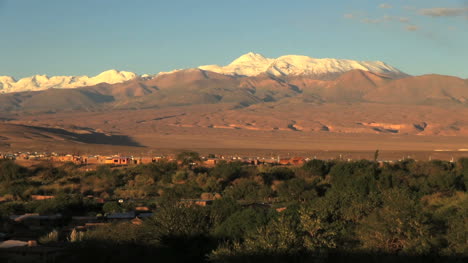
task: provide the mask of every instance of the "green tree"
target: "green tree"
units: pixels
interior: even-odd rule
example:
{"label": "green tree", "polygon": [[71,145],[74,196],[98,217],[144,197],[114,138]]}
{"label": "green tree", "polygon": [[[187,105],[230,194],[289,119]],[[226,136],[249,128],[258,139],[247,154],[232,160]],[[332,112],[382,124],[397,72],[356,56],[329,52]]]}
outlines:
{"label": "green tree", "polygon": [[358,229],[358,237],[362,243],[364,248],[370,250],[391,253],[396,253],[400,252],[419,255],[428,253],[432,248],[432,233],[431,219],[423,210],[419,202],[415,199],[406,191],[398,189],[392,189],[383,192],[383,202],[382,207],[376,210],[363,220]]}
{"label": "green tree", "polygon": [[231,162],[221,161],[208,173],[213,177],[222,179],[227,182],[230,182],[234,180],[243,176],[244,174],[243,168],[243,164],[240,162]]}
{"label": "green tree", "polygon": [[328,173],[330,169],[331,165],[323,160],[314,159],[305,163],[302,167],[302,169],[308,172],[313,176],[319,176],[323,177],[328,174]]}
{"label": "green tree", "polygon": [[[298,201],[313,198],[317,195],[314,189],[314,185],[306,183],[304,179],[297,178],[293,178],[284,182],[278,186],[277,193],[279,197],[282,201]],[[308,192],[308,194],[304,193]]]}
{"label": "green tree", "polygon": [[435,222],[439,223],[439,227],[443,228],[442,235],[445,241],[446,246],[440,246],[442,254],[449,256],[455,256],[453,255],[468,257],[468,193],[464,192],[456,192],[449,195],[439,193],[424,197],[425,205],[433,212],[432,214]]}
{"label": "green tree", "polygon": [[186,170],[179,170],[173,175],[172,179],[173,183],[183,182],[189,178],[189,172]]}
{"label": "green tree", "polygon": [[299,210],[300,220],[300,227],[304,234],[304,245],[308,250],[317,251],[335,248],[338,246],[341,231],[343,227],[338,219],[332,215],[332,211],[320,210],[310,205],[305,205]]}
{"label": "green tree", "polygon": [[463,182],[465,191],[468,191],[468,158],[460,158],[457,163],[457,168],[460,175],[462,176],[461,181]]}
{"label": "green tree", "polygon": [[262,201],[266,199],[272,195],[272,191],[268,186],[262,185],[255,181],[247,178],[242,178],[236,180],[232,185],[226,188],[224,192],[224,196],[237,200],[258,201]]}
{"label": "green tree", "polygon": [[215,235],[232,239],[241,239],[246,237],[248,233],[255,231],[260,227],[265,225],[269,222],[273,215],[270,211],[262,209],[247,208],[238,211],[234,213],[228,217],[218,225],[214,230]]}
{"label": "green tree", "polygon": [[355,162],[349,163],[342,162],[334,165],[330,171],[332,188],[335,192],[342,192],[350,190],[364,196],[368,194],[373,191],[377,191],[377,182],[378,178],[379,170],[376,163],[364,160]]}
{"label": "green tree", "polygon": [[202,235],[208,232],[211,226],[211,222],[208,209],[207,208],[194,205],[192,206],[185,206],[181,204],[169,203],[165,203],[160,206],[155,214],[145,224],[149,233],[156,238],[162,238],[166,236],[185,236]]}
{"label": "green tree", "polygon": [[222,244],[208,255],[209,261],[214,262],[303,262],[297,259],[303,250],[303,246],[302,237],[296,220],[284,214],[280,214],[277,218],[273,219],[267,224],[260,227],[246,235],[244,242],[238,241],[228,244]]}
{"label": "green tree", "polygon": [[243,244],[244,249],[253,254],[258,253],[266,254],[270,253],[277,254],[289,254],[297,252],[301,250],[303,245],[303,242],[299,231],[298,224],[293,218],[289,217],[284,214],[280,214],[277,218],[272,220],[265,226],[261,227],[255,232],[248,235]]}
{"label": "green tree", "polygon": [[14,180],[20,179],[26,176],[28,171],[27,169],[21,166],[17,165],[14,161],[10,160],[0,160],[0,183],[5,182],[10,182]]}
{"label": "green tree", "polygon": [[238,211],[239,211],[243,208],[237,203],[237,201],[231,198],[223,198],[215,200],[214,200],[212,205],[210,207],[210,215],[213,223],[215,227],[218,226],[228,218],[232,215]]}
{"label": "green tree", "polygon": [[103,205],[102,209],[104,213],[114,213],[123,212],[124,209],[123,208],[118,202],[107,202]]}
{"label": "green tree", "polygon": [[202,162],[201,161],[201,158],[199,154],[199,153],[191,151],[180,152],[176,157],[176,160],[180,162],[182,165],[192,167],[193,164]]}

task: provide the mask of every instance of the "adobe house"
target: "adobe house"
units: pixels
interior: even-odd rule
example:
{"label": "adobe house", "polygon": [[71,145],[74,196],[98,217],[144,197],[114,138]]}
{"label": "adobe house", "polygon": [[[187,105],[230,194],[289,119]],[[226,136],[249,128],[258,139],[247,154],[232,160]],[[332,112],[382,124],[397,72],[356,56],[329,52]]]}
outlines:
{"label": "adobe house", "polygon": [[106,158],[104,161],[105,164],[124,165],[129,165],[131,162],[131,158],[127,157],[109,157],[111,158]]}
{"label": "adobe house", "polygon": [[66,156],[57,156],[53,158],[54,161],[63,162],[68,162],[73,160],[73,156],[69,155],[64,155]]}
{"label": "adobe house", "polygon": [[303,165],[305,162],[304,158],[300,157],[295,157],[290,159],[290,164],[295,165]]}
{"label": "adobe house", "polygon": [[148,164],[157,162],[157,159],[156,158],[146,157],[142,157],[138,158],[134,158],[134,164]]}
{"label": "adobe house", "polygon": [[81,157],[79,156],[75,156],[68,154],[69,155],[61,156],[54,156],[52,157],[52,161],[57,162],[72,162],[76,164],[83,164],[83,161]]}
{"label": "adobe house", "polygon": [[27,153],[21,153],[20,155],[19,153],[18,159],[26,160],[30,159],[30,155]]}
{"label": "adobe house", "polygon": [[263,164],[264,162],[258,159],[249,159],[247,160],[246,160],[243,162],[249,165],[252,165],[257,166]]}
{"label": "adobe house", "polygon": [[278,163],[281,165],[303,165],[305,162],[304,158],[300,157],[292,157],[294,158],[286,159],[280,159]]}
{"label": "adobe house", "polygon": [[215,158],[208,158],[208,159],[204,161],[204,165],[210,166],[214,166],[218,163],[219,159]]}
{"label": "adobe house", "polygon": [[86,159],[85,158],[87,164],[98,164],[99,162],[99,158],[95,156],[87,156]]}
{"label": "adobe house", "polygon": [[109,157],[107,158],[105,158],[101,159],[101,163],[106,164],[113,164],[113,158]]}
{"label": "adobe house", "polygon": [[4,154],[3,157],[3,159],[12,160],[16,160],[16,156],[13,154]]}

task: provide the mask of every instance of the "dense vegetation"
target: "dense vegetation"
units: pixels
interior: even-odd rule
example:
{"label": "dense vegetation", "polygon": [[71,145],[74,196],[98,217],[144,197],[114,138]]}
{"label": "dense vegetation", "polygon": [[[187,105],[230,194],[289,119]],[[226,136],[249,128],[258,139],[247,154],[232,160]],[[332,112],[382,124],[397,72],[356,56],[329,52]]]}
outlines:
{"label": "dense vegetation", "polygon": [[[386,262],[395,261],[420,262],[465,261],[468,255],[468,159],[461,159],[456,163],[440,161],[423,162],[411,160],[381,164],[364,160],[352,162],[312,160],[299,167],[265,166],[251,166],[236,162],[230,163],[222,162],[211,168],[193,164],[200,160],[195,156],[181,156],[186,161],[179,165],[174,162],[162,162],[116,169],[104,165],[93,171],[86,171],[72,164],[55,167],[51,164],[29,169],[21,167],[10,161],[0,161],[0,195],[10,200],[0,204],[1,215],[30,212],[84,215],[130,210],[138,203],[153,207],[155,214],[140,225],[121,223],[96,228],[69,245],[69,251],[77,255],[67,261],[86,262],[123,262],[138,258],[144,261],[159,262],[286,262],[350,262],[354,260],[364,262]],[[180,203],[181,198],[216,198],[212,205],[204,207]],[[112,200],[125,199],[124,204],[109,202],[103,206],[85,197],[90,195]],[[55,199],[40,201],[28,201],[32,194],[56,195]]]}

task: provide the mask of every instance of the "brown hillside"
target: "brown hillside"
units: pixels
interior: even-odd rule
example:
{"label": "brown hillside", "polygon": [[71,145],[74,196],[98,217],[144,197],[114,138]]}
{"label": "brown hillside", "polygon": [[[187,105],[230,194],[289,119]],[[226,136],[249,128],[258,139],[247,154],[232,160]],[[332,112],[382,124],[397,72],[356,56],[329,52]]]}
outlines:
{"label": "brown hillside", "polygon": [[[202,148],[218,137],[215,143],[229,147],[255,147],[255,139],[262,141],[262,147],[287,149],[287,141],[293,148],[315,147],[305,142],[306,138],[335,138],[330,143],[336,143],[342,134],[363,140],[370,134],[381,135],[387,138],[416,138],[407,136],[426,136],[433,138],[468,136],[468,80],[448,76],[430,75],[397,79],[358,70],[351,71],[331,80],[319,80],[308,77],[293,77],[285,79],[264,75],[253,77],[233,77],[201,70],[183,70],[161,75],[151,79],[138,79],[114,85],[104,84],[84,88],[15,93],[0,95],[0,120],[3,126],[1,135],[3,145],[28,145],[32,140],[39,145],[51,145],[54,141],[72,145],[80,144],[89,145],[97,143],[111,145],[115,143],[129,145],[140,145],[157,148],[163,145],[173,145]],[[444,146],[431,139],[423,146],[417,146],[425,149]],[[351,138],[346,147],[361,147],[362,141],[353,142]],[[89,133],[85,136],[77,136],[84,131]]]}

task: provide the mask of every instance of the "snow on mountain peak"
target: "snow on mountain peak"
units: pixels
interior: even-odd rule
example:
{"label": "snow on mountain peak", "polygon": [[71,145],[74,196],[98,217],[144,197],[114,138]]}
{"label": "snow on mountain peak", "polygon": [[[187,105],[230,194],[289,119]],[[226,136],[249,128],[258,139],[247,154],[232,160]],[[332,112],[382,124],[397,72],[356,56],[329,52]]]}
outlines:
{"label": "snow on mountain peak", "polygon": [[236,59],[230,64],[226,66],[213,65],[199,66],[200,69],[228,75],[232,75],[253,76],[258,75],[262,73],[266,70],[273,60],[265,57],[263,55],[251,52],[243,55]]}
{"label": "snow on mountain peak", "polygon": [[262,55],[257,53],[250,52],[248,53],[243,55],[233,61],[230,65],[242,64],[251,63],[262,63],[269,62],[269,60]]}
{"label": "snow on mountain peak", "polygon": [[[212,65],[201,66],[195,69],[200,70],[210,71],[222,74],[236,76],[256,76],[262,74],[267,74],[273,76],[308,76],[325,77],[343,73],[355,69],[385,74],[397,77],[406,76],[403,72],[380,61],[359,61],[343,59],[321,58],[314,58],[306,56],[296,55],[288,55],[275,58],[267,58],[260,54],[252,52],[250,52],[239,57],[226,66]],[[95,85],[101,83],[116,84],[140,77],[133,72],[121,71],[112,69],[103,72],[93,77],[83,76],[57,76],[37,75],[17,80],[9,76],[0,76],[0,93],[27,91],[37,91],[52,88],[75,88]],[[168,72],[160,72],[157,76],[174,73],[181,70],[175,70]],[[143,75],[142,77],[146,79],[153,77],[157,75]]]}
{"label": "snow on mountain peak", "polygon": [[113,69],[111,69],[103,72],[96,76],[90,79],[90,83],[96,83],[94,84],[102,83],[106,83],[111,84],[120,83],[137,77],[136,73],[124,71],[120,71]]}
{"label": "snow on mountain peak", "polygon": [[406,75],[397,69],[379,61],[367,62],[369,61],[360,61],[341,59],[324,58],[320,59],[299,55],[286,55],[275,59],[267,58],[260,54],[249,52],[233,61],[233,62],[226,66],[213,65],[201,66],[199,68],[205,70],[211,71],[222,74],[229,75],[255,76],[264,73],[275,76],[284,76],[307,75],[318,76],[330,74],[343,73],[348,71],[357,69],[377,73],[392,74],[398,76]]}
{"label": "snow on mountain peak", "polygon": [[116,84],[139,77],[138,75],[132,72],[122,71],[112,69],[103,72],[94,77],[82,76],[57,76],[49,77],[46,75],[36,75],[20,79],[17,81],[13,78],[9,76],[0,76],[0,93],[43,90],[51,88],[74,88],[95,85],[101,83]]}

